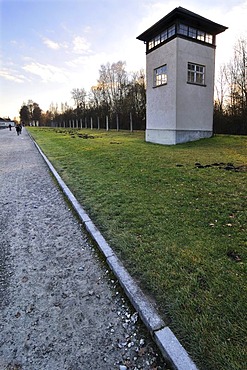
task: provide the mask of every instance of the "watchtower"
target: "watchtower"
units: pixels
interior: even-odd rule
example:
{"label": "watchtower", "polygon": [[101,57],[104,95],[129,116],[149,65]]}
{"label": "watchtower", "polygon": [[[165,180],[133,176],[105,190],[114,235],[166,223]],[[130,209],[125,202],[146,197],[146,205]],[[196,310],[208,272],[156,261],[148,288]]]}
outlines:
{"label": "watchtower", "polygon": [[212,136],[213,126],[213,106],[216,35],[226,30],[227,28],[181,7],[178,7],[136,38],[146,43],[146,70],[147,88],[146,141],[156,143],[169,145],[191,141]]}

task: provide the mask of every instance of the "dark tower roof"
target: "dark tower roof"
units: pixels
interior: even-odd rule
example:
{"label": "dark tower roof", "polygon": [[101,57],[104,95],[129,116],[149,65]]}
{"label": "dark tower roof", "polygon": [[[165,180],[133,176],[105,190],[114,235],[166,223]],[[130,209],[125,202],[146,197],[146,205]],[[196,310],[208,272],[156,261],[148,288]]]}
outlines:
{"label": "dark tower roof", "polygon": [[156,23],[136,38],[139,40],[146,42],[153,38],[153,37],[161,32],[164,28],[168,27],[178,21],[179,21],[193,27],[198,28],[215,36],[220,33],[225,31],[228,27],[223,26],[207,19],[182,7],[177,7]]}

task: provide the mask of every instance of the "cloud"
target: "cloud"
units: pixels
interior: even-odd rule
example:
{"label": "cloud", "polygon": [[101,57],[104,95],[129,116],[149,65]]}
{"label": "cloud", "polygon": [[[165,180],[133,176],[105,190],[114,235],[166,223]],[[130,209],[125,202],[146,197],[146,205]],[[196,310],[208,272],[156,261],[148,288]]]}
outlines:
{"label": "cloud", "polygon": [[[91,50],[90,48],[91,46],[90,42],[87,41],[86,38],[85,38],[81,36],[74,36],[74,37],[71,43],[72,45],[72,52],[74,52],[76,54],[87,54],[92,51]],[[68,49],[68,45],[66,42],[60,43],[47,38],[43,38],[43,43],[49,48],[53,50]]]}
{"label": "cloud", "polygon": [[87,53],[91,51],[90,46],[91,46],[89,42],[83,37],[79,36],[75,36],[73,40],[73,51],[78,54],[83,54]]}
{"label": "cloud", "polygon": [[86,33],[91,33],[92,31],[92,27],[90,26],[85,26],[84,31]]}
{"label": "cloud", "polygon": [[91,63],[93,57],[94,59],[94,55],[79,55],[74,58],[67,61],[65,61],[65,65],[69,67],[70,68],[77,68],[81,66],[89,66]]}
{"label": "cloud", "polygon": [[43,43],[49,48],[55,50],[59,50],[61,47],[58,43],[46,38],[44,40],[43,38]]}
{"label": "cloud", "polygon": [[19,74],[15,71],[12,71],[6,68],[4,68],[0,70],[0,77],[4,78],[4,79],[18,83],[24,83],[24,82],[26,79],[24,75]]}
{"label": "cloud", "polygon": [[28,64],[22,68],[25,70],[25,71],[38,76],[42,79],[43,82],[54,82],[63,83],[69,80],[66,74],[63,69],[60,68],[49,64],[43,64],[35,62],[31,62],[33,63]]}

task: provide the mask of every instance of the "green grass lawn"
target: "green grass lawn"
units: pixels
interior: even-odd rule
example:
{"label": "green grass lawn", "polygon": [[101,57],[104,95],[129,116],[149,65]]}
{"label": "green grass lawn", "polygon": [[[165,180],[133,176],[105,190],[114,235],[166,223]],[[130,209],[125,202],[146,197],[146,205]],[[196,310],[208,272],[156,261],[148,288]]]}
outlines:
{"label": "green grass lawn", "polygon": [[[128,270],[137,280],[145,292],[156,300],[161,315],[191,356],[201,370],[242,370],[247,362],[246,353],[246,259],[247,235],[247,137],[219,136],[194,142],[172,146],[157,145],[145,142],[143,132],[109,132],[93,130],[74,130],[35,128],[27,128],[115,251],[121,258]],[[229,163],[233,164],[237,170],[230,168]]]}

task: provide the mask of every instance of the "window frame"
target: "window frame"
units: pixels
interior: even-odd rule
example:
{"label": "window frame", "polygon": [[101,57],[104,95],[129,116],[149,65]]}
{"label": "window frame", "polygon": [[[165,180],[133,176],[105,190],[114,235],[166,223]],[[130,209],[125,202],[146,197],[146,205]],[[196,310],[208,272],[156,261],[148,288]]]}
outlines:
{"label": "window frame", "polygon": [[214,36],[211,34],[200,29],[201,28],[197,28],[187,25],[186,23],[180,22],[178,24],[177,33],[178,35],[187,37],[190,39],[196,40],[204,43],[209,44],[214,46],[215,44]]}
{"label": "window frame", "polygon": [[148,43],[148,49],[150,50],[154,48],[155,44],[154,39],[151,39]]}
{"label": "window frame", "polygon": [[167,33],[168,38],[170,38],[175,35],[176,35],[176,24],[171,25],[169,28],[168,26]]}
{"label": "window frame", "polygon": [[158,34],[147,42],[147,52],[149,52],[163,43],[175,36],[176,36],[177,33],[176,28],[176,23],[174,23],[167,28],[162,31],[162,32]]}
{"label": "window frame", "polygon": [[197,39],[197,29],[193,27],[189,26],[188,29],[188,37],[193,39]]}
{"label": "window frame", "polygon": [[154,37],[147,42],[147,52],[151,51],[155,48],[171,39],[175,36],[180,36],[195,40],[196,41],[201,42],[215,46],[215,36],[207,32],[182,22],[172,24]]}
{"label": "window frame", "polygon": [[168,36],[167,29],[163,31],[160,35],[161,43],[167,40],[168,38]]}
{"label": "window frame", "polygon": [[168,78],[167,71],[167,64],[165,64],[163,65],[158,67],[153,70],[153,86],[154,88],[166,85],[167,83]]}
{"label": "window frame", "polygon": [[[206,70],[206,66],[204,65],[192,62],[188,62],[187,65],[187,83],[189,84],[193,84],[199,86],[206,86],[205,82]],[[193,75],[193,79],[192,77]]]}
{"label": "window frame", "polygon": [[210,44],[214,44],[214,36],[213,35],[209,33],[205,33],[205,42]]}

